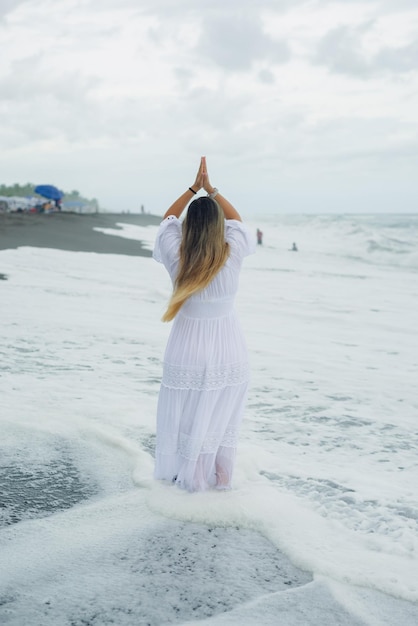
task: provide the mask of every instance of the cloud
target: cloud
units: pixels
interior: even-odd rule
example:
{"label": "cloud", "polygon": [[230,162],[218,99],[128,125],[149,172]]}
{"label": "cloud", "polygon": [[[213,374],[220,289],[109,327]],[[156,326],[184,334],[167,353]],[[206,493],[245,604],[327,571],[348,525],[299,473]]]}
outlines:
{"label": "cloud", "polygon": [[[272,9],[278,12],[284,12],[296,6],[306,4],[307,0],[263,0],[259,3],[255,3],[254,0],[239,0],[239,6],[234,2],[225,2],[225,0],[210,0],[204,3],[196,3],[196,0],[177,0],[174,4],[172,0],[143,0],[140,5],[140,11],[145,13],[178,18],[190,15],[207,17],[219,15],[223,16],[227,15],[231,21],[236,18],[238,12],[244,14],[258,15],[262,9]],[[139,7],[138,0],[99,0],[90,0],[91,7],[104,8],[115,7],[115,5]]]}
{"label": "cloud", "polygon": [[74,68],[58,68],[54,70],[46,62],[47,58],[42,52],[11,61],[8,74],[0,78],[0,109],[9,122],[0,131],[3,144],[10,150],[19,149],[23,146],[37,146],[44,141],[83,141],[94,133],[102,132],[100,126],[97,106],[90,94],[99,84],[98,79],[84,76]]}
{"label": "cloud", "polygon": [[37,54],[13,61],[8,75],[0,79],[0,91],[3,101],[31,101],[38,97],[52,98],[67,103],[77,100],[84,96],[99,83],[97,78],[82,76],[76,69],[70,70],[64,68],[54,72],[42,64],[45,58],[43,54]]}
{"label": "cloud", "polygon": [[[402,9],[410,9],[408,8],[416,9],[417,5],[416,0],[396,0],[396,3],[392,0],[379,0],[378,7],[379,11],[383,13],[398,12]],[[365,4],[370,3],[368,4],[376,5],[376,0],[360,0]],[[335,0],[319,0],[319,2],[326,4],[335,2]],[[340,0],[341,2],[349,5],[350,3],[354,4],[353,0]]]}
{"label": "cloud", "polygon": [[385,47],[381,49],[374,59],[373,68],[374,71],[403,72],[418,71],[418,37],[416,40],[407,45],[394,48]]}
{"label": "cloud", "polygon": [[244,96],[233,95],[228,95],[224,94],[222,89],[216,90],[210,90],[203,88],[199,88],[191,90],[187,96],[187,114],[190,115],[192,120],[197,123],[200,129],[229,131],[232,132],[235,126],[239,123],[248,101]]}
{"label": "cloud", "polygon": [[260,19],[240,16],[235,18],[219,16],[202,21],[202,30],[196,50],[199,55],[225,70],[239,72],[248,71],[255,61],[268,60],[273,63],[282,63],[288,61],[290,57],[290,50],[286,42],[275,40],[263,31]]}
{"label": "cloud", "polygon": [[365,40],[374,23],[368,22],[360,26],[341,26],[330,31],[320,40],[316,53],[313,58],[313,62],[325,66],[332,72],[364,78],[386,74],[410,72],[418,70],[418,38],[408,44],[393,46],[382,45],[377,51],[367,53]]}
{"label": "cloud", "polygon": [[258,77],[261,83],[271,84],[274,83],[275,79],[274,75],[270,70],[266,69],[262,69],[258,74]]}
{"label": "cloud", "polygon": [[[415,151],[416,136],[413,132],[417,120],[418,46],[413,20],[418,11],[395,12],[388,3],[365,0],[330,2],[326,0],[243,0],[239,2],[180,0],[62,0],[50,12],[51,0],[0,0],[0,27],[3,44],[0,78],[1,145],[0,166],[4,180],[54,180],[64,188],[76,187],[88,195],[98,196],[104,206],[119,208],[138,207],[138,197],[143,195],[147,207],[158,199],[161,206],[195,166],[195,156],[206,152],[219,185],[240,194],[243,202],[262,189],[267,198],[276,197],[278,175],[296,189],[300,180],[318,180],[336,170],[342,181],[354,179],[393,160],[393,177],[405,176],[406,161],[401,154]],[[398,0],[404,8],[408,0]],[[164,171],[164,186],[159,182]]]}
{"label": "cloud", "polygon": [[362,35],[366,27],[360,27],[341,26],[330,31],[323,37],[318,46],[317,52],[314,58],[314,62],[327,66],[331,71],[339,73],[361,76],[366,76],[371,70],[362,46]]}
{"label": "cloud", "polygon": [[1,0],[0,7],[0,20],[5,16],[15,10],[19,5],[23,4],[26,0]]}

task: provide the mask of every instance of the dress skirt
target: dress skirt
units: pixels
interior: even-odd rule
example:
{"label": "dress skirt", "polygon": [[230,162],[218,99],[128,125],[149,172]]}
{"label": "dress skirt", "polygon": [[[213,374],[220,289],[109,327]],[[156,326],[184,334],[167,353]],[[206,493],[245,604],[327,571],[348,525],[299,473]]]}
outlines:
{"label": "dress skirt", "polygon": [[[174,319],[164,356],[162,380],[157,409],[157,426],[155,478],[169,481],[189,491],[198,491],[210,488],[230,489],[240,426],[244,411],[249,381],[249,370],[246,343],[234,307],[234,303],[242,257],[246,250],[246,240],[240,223],[228,230],[238,233],[230,236],[231,254],[226,264],[205,290],[187,300]],[[154,257],[164,262],[171,276],[175,278],[177,261],[176,250],[180,242],[176,222],[169,221],[161,227]]]}

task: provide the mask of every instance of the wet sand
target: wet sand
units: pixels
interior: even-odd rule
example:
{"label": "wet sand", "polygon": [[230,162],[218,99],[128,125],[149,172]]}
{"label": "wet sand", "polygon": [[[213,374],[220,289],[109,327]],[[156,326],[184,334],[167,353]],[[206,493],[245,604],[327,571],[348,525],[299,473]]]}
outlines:
{"label": "wet sand", "polygon": [[143,226],[159,224],[162,217],[148,214],[113,214],[109,213],[81,214],[62,212],[64,213],[36,214],[0,213],[0,250],[13,249],[24,246],[74,251],[90,252],[102,254],[120,254],[132,256],[151,256],[151,251],[142,247],[141,242],[115,236],[109,236],[94,230],[94,228],[110,228],[117,229],[117,223],[125,223]]}

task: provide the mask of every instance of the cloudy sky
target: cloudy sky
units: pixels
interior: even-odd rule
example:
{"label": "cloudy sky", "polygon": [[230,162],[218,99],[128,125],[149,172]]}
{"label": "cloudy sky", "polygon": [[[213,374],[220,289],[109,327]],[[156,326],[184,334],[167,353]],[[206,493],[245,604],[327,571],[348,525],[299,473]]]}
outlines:
{"label": "cloudy sky", "polygon": [[414,212],[418,211],[418,0],[75,0],[0,0],[0,182],[50,184],[98,198],[104,209],[138,211],[142,203],[149,212],[160,213],[193,181],[200,155],[206,154],[212,181],[246,214],[269,212]]}

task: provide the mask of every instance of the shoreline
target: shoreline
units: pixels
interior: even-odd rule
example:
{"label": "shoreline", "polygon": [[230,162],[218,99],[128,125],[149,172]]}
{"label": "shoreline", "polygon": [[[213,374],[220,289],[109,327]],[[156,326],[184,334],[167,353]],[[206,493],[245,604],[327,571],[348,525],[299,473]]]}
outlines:
{"label": "shoreline", "polygon": [[93,229],[96,228],[108,228],[117,229],[117,223],[121,222],[141,226],[158,225],[163,219],[159,216],[148,214],[118,213],[100,213],[84,214],[65,212],[58,212],[46,214],[9,213],[0,213],[0,250],[15,249],[23,246],[54,249],[79,252],[89,252],[101,254],[119,254],[131,256],[141,256],[150,257],[153,253],[144,247],[140,241],[114,236],[110,236]]}

